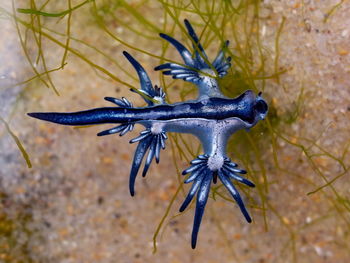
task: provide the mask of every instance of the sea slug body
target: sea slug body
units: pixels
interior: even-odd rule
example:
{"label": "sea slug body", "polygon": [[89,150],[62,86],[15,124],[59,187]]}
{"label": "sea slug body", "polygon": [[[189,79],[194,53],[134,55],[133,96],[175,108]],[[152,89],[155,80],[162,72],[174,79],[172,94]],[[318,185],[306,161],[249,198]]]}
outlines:
{"label": "sea slug body", "polygon": [[132,130],[135,124],[142,124],[145,128],[138,137],[131,139],[130,143],[138,142],[132,163],[129,182],[129,189],[132,197],[135,193],[135,181],[143,160],[145,159],[142,175],[145,176],[154,158],[158,164],[160,157],[160,150],[165,148],[168,132],[189,133],[195,135],[201,142],[204,153],[191,161],[191,166],[183,171],[183,175],[190,174],[184,183],[193,183],[188,194],[180,208],[180,212],[184,211],[197,194],[196,205],[192,235],[192,248],[196,247],[198,233],[210,191],[211,183],[216,183],[218,178],[227,189],[238,205],[246,220],[251,223],[251,218],[239,194],[231,180],[232,179],[248,186],[255,187],[253,183],[241,176],[247,171],[237,168],[238,165],[230,160],[226,154],[227,141],[232,134],[241,129],[250,129],[266,116],[269,107],[260,94],[256,95],[249,89],[236,98],[225,97],[220,90],[217,79],[225,76],[231,65],[231,57],[225,57],[224,52],[230,42],[226,41],[216,58],[210,63],[206,54],[196,34],[188,20],[184,20],[185,25],[194,47],[193,53],[175,39],[165,34],[159,34],[177,49],[183,59],[184,64],[166,63],[156,67],[155,70],[162,70],[164,75],[170,75],[175,79],[181,79],[192,83],[198,88],[199,94],[196,100],[167,104],[165,98],[165,94],[161,88],[153,85],[144,68],[128,53],[124,51],[123,54],[134,67],[139,77],[141,87],[140,92],[147,105],[146,107],[135,107],[124,97],[120,99],[108,97],[104,99],[117,105],[112,107],[97,108],[83,111],[67,113],[45,112],[27,113],[32,117],[43,120],[64,125],[83,125],[115,123],[119,126],[100,132],[98,136],[108,135],[117,133],[121,136]]}

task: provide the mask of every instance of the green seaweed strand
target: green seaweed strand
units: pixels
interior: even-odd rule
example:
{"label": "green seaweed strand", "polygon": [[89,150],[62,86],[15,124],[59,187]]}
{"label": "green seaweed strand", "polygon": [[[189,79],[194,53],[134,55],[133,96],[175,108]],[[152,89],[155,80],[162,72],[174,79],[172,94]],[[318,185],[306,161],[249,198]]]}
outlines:
{"label": "green seaweed strand", "polygon": [[27,153],[19,139],[14,133],[11,129],[7,122],[0,116],[0,121],[3,122],[4,125],[7,131],[11,136],[14,140],[22,154],[27,164],[28,168],[31,168],[32,166],[28,153]]}
{"label": "green seaweed strand", "polygon": [[31,9],[17,8],[17,12],[27,14],[31,14],[44,16],[49,17],[62,17],[68,14],[86,4],[86,3],[94,1],[95,0],[87,0],[83,2],[74,7],[58,13],[49,13],[34,9]]}

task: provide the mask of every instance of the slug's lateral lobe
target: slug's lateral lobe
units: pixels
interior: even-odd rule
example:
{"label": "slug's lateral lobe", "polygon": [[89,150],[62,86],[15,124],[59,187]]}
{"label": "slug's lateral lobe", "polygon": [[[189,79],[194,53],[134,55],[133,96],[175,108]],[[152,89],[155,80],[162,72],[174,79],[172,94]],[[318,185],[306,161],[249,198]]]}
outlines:
{"label": "slug's lateral lobe", "polygon": [[121,99],[106,97],[107,101],[114,103],[116,107],[105,107],[70,113],[44,112],[27,113],[31,117],[63,125],[84,125],[114,123],[119,125],[97,134],[101,136],[117,133],[121,136],[132,130],[135,124],[142,124],[145,128],[138,137],[132,139],[129,143],[138,143],[133,160],[129,180],[129,188],[131,196],[135,195],[135,181],[144,160],[142,176],[146,176],[153,158],[158,163],[160,159],[160,150],[165,148],[168,132],[189,133],[195,135],[201,142],[204,153],[191,161],[191,166],[183,171],[184,175],[189,174],[184,183],[193,183],[188,194],[180,208],[180,212],[185,211],[196,195],[196,204],[191,245],[195,249],[201,222],[210,191],[211,183],[217,183],[218,178],[236,202],[247,222],[252,222],[251,218],[232,180],[254,188],[254,183],[243,177],[246,171],[240,168],[227,157],[226,149],[227,141],[232,134],[241,129],[250,129],[266,116],[268,111],[268,106],[260,93],[256,95],[249,89],[236,98],[228,98],[221,93],[217,80],[226,75],[231,65],[229,57],[225,58],[225,51],[229,45],[227,40],[213,62],[209,62],[208,58],[194,30],[189,22],[185,19],[185,25],[193,45],[194,52],[191,52],[177,40],[165,34],[159,34],[178,50],[185,64],[167,63],[158,66],[154,70],[163,70],[164,75],[170,75],[174,78],[191,82],[197,86],[199,95],[197,100],[169,104],[165,103],[165,94],[162,89],[152,83],[145,69],[128,53],[124,51],[124,55],[137,72],[141,88],[138,92],[149,106],[145,107],[134,107],[125,97]]}
{"label": "slug's lateral lobe", "polygon": [[185,65],[174,63],[166,63],[155,67],[155,70],[163,70],[163,74],[170,75],[175,79],[182,79],[186,81],[194,83],[197,87],[199,92],[199,99],[207,97],[226,97],[222,94],[216,78],[221,78],[227,74],[228,70],[231,66],[231,57],[225,57],[224,52],[227,48],[229,44],[229,40],[225,42],[222,49],[212,63],[209,62],[208,57],[199,41],[199,39],[189,21],[185,20],[185,25],[188,31],[188,35],[192,41],[194,52],[192,53],[184,46],[180,42],[168,35],[161,33],[160,36],[174,46],[178,51],[184,61]]}

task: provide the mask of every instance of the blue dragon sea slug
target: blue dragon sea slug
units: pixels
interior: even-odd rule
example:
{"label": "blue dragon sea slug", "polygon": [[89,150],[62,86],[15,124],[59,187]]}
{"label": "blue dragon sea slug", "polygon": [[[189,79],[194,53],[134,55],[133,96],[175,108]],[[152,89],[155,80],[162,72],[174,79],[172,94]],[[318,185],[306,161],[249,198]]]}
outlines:
{"label": "blue dragon sea slug", "polygon": [[166,63],[156,67],[155,70],[162,70],[164,75],[170,75],[175,79],[181,79],[193,83],[198,89],[199,94],[197,99],[173,104],[166,103],[165,94],[161,88],[153,85],[148,75],[144,69],[131,55],[124,51],[125,56],[135,69],[139,77],[141,87],[140,92],[148,105],[144,107],[135,107],[124,97],[120,99],[108,97],[104,99],[117,105],[113,107],[105,107],[70,113],[43,112],[28,113],[29,116],[42,120],[65,125],[83,125],[115,123],[119,126],[100,132],[98,136],[108,135],[117,133],[121,136],[132,130],[135,124],[142,124],[145,128],[139,136],[131,140],[130,143],[138,142],[131,167],[129,186],[131,195],[135,195],[134,184],[143,159],[145,159],[142,175],[145,176],[153,159],[158,163],[160,155],[160,148],[165,149],[165,143],[168,132],[189,133],[195,135],[201,142],[204,153],[191,161],[191,166],[183,171],[183,175],[190,174],[184,183],[193,183],[188,194],[180,208],[180,212],[184,211],[191,202],[195,195],[197,195],[192,237],[192,248],[196,247],[198,233],[210,190],[211,182],[216,183],[218,178],[222,182],[238,205],[246,220],[251,223],[251,218],[242,200],[231,179],[254,188],[253,183],[240,175],[247,173],[228,158],[226,152],[227,141],[232,134],[241,129],[249,129],[265,118],[269,107],[260,94],[256,95],[249,89],[236,98],[228,98],[221,93],[217,79],[225,76],[231,65],[231,57],[225,57],[224,52],[229,43],[225,42],[224,46],[211,64],[197,36],[190,23],[185,19],[185,25],[192,42],[194,51],[192,53],[183,45],[173,38],[165,34],[159,34],[177,49],[185,64]]}

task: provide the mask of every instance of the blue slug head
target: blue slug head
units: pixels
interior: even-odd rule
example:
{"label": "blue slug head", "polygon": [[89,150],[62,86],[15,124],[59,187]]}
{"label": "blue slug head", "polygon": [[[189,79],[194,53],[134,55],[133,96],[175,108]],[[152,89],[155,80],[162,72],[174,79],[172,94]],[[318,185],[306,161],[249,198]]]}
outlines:
{"label": "blue slug head", "polygon": [[240,119],[244,122],[246,127],[249,128],[257,124],[261,120],[262,120],[266,117],[268,110],[268,106],[265,100],[261,96],[261,92],[256,96],[252,90],[247,90],[239,96],[233,99],[229,99],[228,104],[225,109],[229,111],[230,117],[236,117]]}
{"label": "blue slug head", "polygon": [[256,98],[254,108],[255,111],[257,116],[258,116],[259,120],[264,120],[268,112],[268,105],[264,99],[261,96],[262,93],[260,91],[258,95]]}

